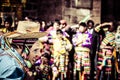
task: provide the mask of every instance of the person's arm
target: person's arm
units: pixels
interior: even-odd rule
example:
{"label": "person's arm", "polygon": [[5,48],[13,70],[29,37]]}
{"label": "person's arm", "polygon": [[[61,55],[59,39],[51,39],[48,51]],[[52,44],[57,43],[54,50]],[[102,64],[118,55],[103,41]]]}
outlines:
{"label": "person's arm", "polygon": [[106,23],[99,24],[95,29],[96,32],[98,32],[102,29],[100,28],[103,28],[108,25],[112,25],[112,22],[104,22]]}
{"label": "person's arm", "polygon": [[74,46],[78,46],[78,45],[83,43],[83,42],[82,38],[81,40],[78,40],[78,38],[76,34],[72,40],[72,42]]}
{"label": "person's arm", "polygon": [[68,39],[66,38],[65,38],[67,42],[66,48],[69,52],[72,48],[72,45]]}

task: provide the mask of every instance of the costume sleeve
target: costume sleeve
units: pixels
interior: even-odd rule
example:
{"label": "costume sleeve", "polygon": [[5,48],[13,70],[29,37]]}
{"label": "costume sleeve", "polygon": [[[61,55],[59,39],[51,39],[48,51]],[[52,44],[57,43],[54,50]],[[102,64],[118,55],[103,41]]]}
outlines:
{"label": "costume sleeve", "polygon": [[66,48],[69,52],[72,48],[72,45],[68,39],[66,37],[67,44]]}
{"label": "costume sleeve", "polygon": [[92,34],[88,34],[88,37],[87,38],[82,44],[83,47],[91,48],[92,38]]}
{"label": "costume sleeve", "polygon": [[102,27],[98,26],[96,28],[95,26],[95,31],[98,32],[102,29],[100,28]]}
{"label": "costume sleeve", "polygon": [[74,46],[78,45],[76,43],[78,39],[77,40],[77,35],[74,35],[72,39],[72,42]]}
{"label": "costume sleeve", "polygon": [[115,34],[108,32],[110,33],[107,33],[105,38],[103,39],[102,44],[103,45],[108,45],[108,44],[112,46],[115,46],[115,41],[114,43],[115,38]]}

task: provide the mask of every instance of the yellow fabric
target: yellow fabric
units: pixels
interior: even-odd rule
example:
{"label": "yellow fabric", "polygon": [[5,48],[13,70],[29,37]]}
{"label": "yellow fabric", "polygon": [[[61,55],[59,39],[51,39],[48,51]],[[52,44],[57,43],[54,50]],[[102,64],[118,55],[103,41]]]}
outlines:
{"label": "yellow fabric", "polygon": [[113,52],[113,56],[115,59],[115,66],[118,73],[120,73],[120,70],[118,68],[118,64],[116,52],[116,50],[115,48]]}
{"label": "yellow fabric", "polygon": [[[72,46],[70,42],[67,38],[64,37],[65,44],[62,44],[63,42],[64,41],[57,38],[56,37],[53,41],[53,56],[58,63],[59,61],[59,56],[64,54],[67,55],[68,55],[68,51],[69,51],[72,49]],[[67,52],[66,47],[66,46],[69,46],[67,47],[69,48]]]}
{"label": "yellow fabric", "polygon": [[58,39],[57,37],[56,39],[54,39],[53,43],[53,47],[54,51],[56,51],[62,54],[62,53],[66,53],[66,51],[65,47],[68,46],[69,46],[69,50],[71,50],[72,46],[68,39],[66,38],[63,39],[66,41],[65,44],[62,44],[63,41]]}
{"label": "yellow fabric", "polygon": [[5,28],[1,28],[0,31],[1,31],[5,33],[7,32],[7,29]]}
{"label": "yellow fabric", "polygon": [[95,29],[96,32],[99,32],[100,30],[100,26],[97,26]]}
{"label": "yellow fabric", "polygon": [[75,51],[78,52],[90,52],[90,49],[88,48],[77,46],[79,47],[75,47]]}

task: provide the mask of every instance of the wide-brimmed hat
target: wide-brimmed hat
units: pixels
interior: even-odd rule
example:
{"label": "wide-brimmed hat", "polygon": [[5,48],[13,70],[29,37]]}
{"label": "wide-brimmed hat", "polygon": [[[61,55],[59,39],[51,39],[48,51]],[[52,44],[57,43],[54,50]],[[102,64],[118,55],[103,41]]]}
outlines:
{"label": "wide-brimmed hat", "polygon": [[5,33],[4,35],[9,38],[21,38],[19,39],[28,38],[39,38],[44,36],[47,35],[47,32],[39,32],[40,26],[41,25],[37,22],[27,21],[19,21],[18,25],[17,30],[13,32]]}
{"label": "wide-brimmed hat", "polygon": [[24,33],[12,32],[10,32],[3,35],[9,38],[21,39],[32,38],[40,38],[48,34],[46,33],[48,32],[36,32]]}

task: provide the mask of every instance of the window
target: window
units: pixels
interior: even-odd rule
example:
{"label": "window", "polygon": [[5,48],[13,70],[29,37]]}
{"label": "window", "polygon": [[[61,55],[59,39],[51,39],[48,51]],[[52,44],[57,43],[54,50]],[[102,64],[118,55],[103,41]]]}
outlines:
{"label": "window", "polygon": [[92,6],[93,0],[72,0],[72,7],[79,8],[85,8],[92,9]]}

